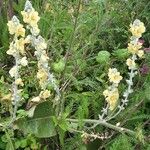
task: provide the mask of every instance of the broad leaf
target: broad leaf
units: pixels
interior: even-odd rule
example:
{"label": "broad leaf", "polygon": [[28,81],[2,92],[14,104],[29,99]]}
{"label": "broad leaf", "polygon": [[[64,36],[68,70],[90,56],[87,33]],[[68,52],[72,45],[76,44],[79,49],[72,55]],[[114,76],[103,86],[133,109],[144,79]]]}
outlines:
{"label": "broad leaf", "polygon": [[44,102],[40,104],[35,108],[35,109],[33,118],[26,118],[18,119],[16,122],[16,123],[20,130],[22,130],[25,134],[29,133],[33,134],[38,137],[43,138],[55,136],[56,134],[55,126],[52,118],[52,105],[48,102]]}

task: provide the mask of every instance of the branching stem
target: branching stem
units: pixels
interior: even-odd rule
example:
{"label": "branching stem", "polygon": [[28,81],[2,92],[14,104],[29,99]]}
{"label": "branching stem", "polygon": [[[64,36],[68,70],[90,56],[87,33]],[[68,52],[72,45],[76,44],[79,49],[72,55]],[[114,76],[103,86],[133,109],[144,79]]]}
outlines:
{"label": "branching stem", "polygon": [[[91,124],[102,125],[104,126],[112,129],[118,131],[122,133],[124,133],[124,132],[134,136],[136,133],[133,131],[129,129],[117,126],[111,124],[105,121],[101,120],[87,119],[86,119],[81,120],[85,123]],[[67,121],[75,123],[78,123],[80,121],[77,119],[66,119]]]}

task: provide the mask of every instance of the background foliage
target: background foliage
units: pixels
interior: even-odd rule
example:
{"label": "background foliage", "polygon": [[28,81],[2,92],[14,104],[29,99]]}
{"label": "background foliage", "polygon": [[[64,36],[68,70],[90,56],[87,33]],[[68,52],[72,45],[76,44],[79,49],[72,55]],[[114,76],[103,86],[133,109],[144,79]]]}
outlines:
{"label": "background foliage", "polygon": [[[150,50],[146,52],[145,59],[139,61],[139,73],[134,82],[134,88],[135,92],[131,95],[129,106],[115,119],[110,122],[114,123],[119,122],[126,127],[137,131],[137,136],[142,137],[143,132],[147,139],[141,141],[121,133],[113,132],[112,139],[88,141],[84,141],[79,134],[75,134],[66,132],[66,124],[65,120],[66,116],[82,120],[84,118],[93,118],[97,119],[100,112],[105,103],[104,97],[102,95],[103,90],[107,87],[107,71],[110,66],[115,66],[125,77],[128,70],[124,62],[128,55],[125,49],[129,40],[130,34],[128,30],[129,24],[137,18],[144,22],[147,30],[143,37],[144,43],[144,47],[148,48],[150,43],[150,14],[150,4],[149,0],[121,0],[119,1],[113,0],[32,0],[33,7],[40,13],[41,20],[39,24],[42,36],[48,41],[48,54],[50,58],[50,63],[51,69],[58,80],[61,90],[62,96],[62,100],[66,104],[60,108],[64,116],[61,121],[54,118],[50,118],[44,122],[45,124],[44,128],[40,129],[42,121],[37,123],[37,119],[52,116],[53,112],[50,102],[40,104],[36,109],[33,119],[27,122],[23,118],[20,128],[25,132],[17,131],[13,133],[10,131],[0,131],[0,149],[13,149],[15,144],[15,149],[62,149],[69,150],[78,149],[85,150],[95,149],[121,150],[126,149],[130,150],[135,149],[150,149],[148,142],[150,119],[149,113],[150,101],[150,78],[149,69],[143,73],[143,65],[150,66]],[[23,10],[25,0],[13,1],[5,0],[0,5],[0,66],[0,97],[9,92],[10,84],[12,79],[8,75],[8,71],[13,65],[13,59],[6,54],[10,41],[7,29],[7,22],[13,14],[17,14],[21,20],[20,11]],[[27,52],[28,57],[30,57],[30,63],[27,70],[22,70],[26,84],[23,94],[24,100],[18,112],[19,116],[25,116],[29,99],[39,91],[37,81],[35,78],[36,68],[36,61],[33,55],[33,50],[29,49]],[[9,117],[10,106],[10,102],[3,101],[1,97],[0,118],[0,122],[6,121]],[[111,55],[106,60],[97,54],[101,51],[108,51]],[[95,130],[100,133],[107,131],[106,127],[99,126]],[[120,90],[122,92],[126,85],[122,83]],[[51,119],[55,120],[53,125],[48,123]],[[59,137],[55,134],[59,132]],[[57,126],[57,132],[56,130],[54,126]],[[112,133],[110,129],[109,133]]]}

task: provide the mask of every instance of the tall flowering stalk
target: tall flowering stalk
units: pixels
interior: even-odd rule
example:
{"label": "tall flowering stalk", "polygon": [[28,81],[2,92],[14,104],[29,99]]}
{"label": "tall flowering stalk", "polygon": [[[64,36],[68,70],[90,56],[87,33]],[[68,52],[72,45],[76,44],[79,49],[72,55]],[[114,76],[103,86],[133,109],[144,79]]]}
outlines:
{"label": "tall flowering stalk", "polygon": [[[132,88],[133,84],[133,79],[134,77],[137,73],[137,69],[135,61],[139,58],[142,58],[144,54],[144,52],[145,51],[141,50],[143,42],[142,44],[139,39],[145,31],[145,27],[143,23],[139,20],[137,19],[132,23],[134,24],[130,24],[130,31],[132,34],[131,38],[129,39],[131,40],[129,44],[128,45],[128,51],[133,55],[125,61],[128,67],[129,71],[129,79],[126,80],[126,82],[128,86],[126,90],[123,94],[123,98],[119,105],[118,102],[119,98],[118,87],[119,84],[122,79],[122,77],[116,68],[110,68],[108,74],[109,80],[112,84],[105,90],[104,90],[103,94],[107,102],[107,107],[102,109],[102,113],[103,114],[99,115],[99,120],[86,119],[82,122],[94,124],[89,128],[90,127],[86,127],[86,128],[91,129],[95,128],[98,125],[104,125],[104,123],[107,127],[111,127],[113,129],[123,132],[127,132],[132,135],[136,135],[136,133],[135,132],[125,128],[119,127],[119,123],[114,126],[111,125],[113,124],[109,124],[108,121],[116,117],[121,111],[125,109],[125,107],[128,103],[129,100],[128,99],[131,92],[132,94],[133,90]],[[83,135],[81,136],[87,136],[90,138],[94,138],[92,137],[98,138],[97,134],[93,136],[93,134],[86,134],[86,132],[85,132],[81,134]],[[78,121],[74,119],[70,120],[73,122],[74,122]],[[113,113],[108,114],[109,110]]]}
{"label": "tall flowering stalk", "polygon": [[20,87],[22,87],[24,85],[19,72],[22,66],[26,66],[28,63],[27,59],[25,55],[25,49],[24,47],[26,42],[25,35],[25,29],[24,29],[22,24],[21,24],[16,16],[12,16],[14,17],[9,21],[7,25],[8,25],[8,29],[10,34],[14,36],[13,39],[14,40],[10,43],[9,50],[7,52],[8,55],[12,55],[14,57],[15,61],[15,65],[10,69],[9,73],[12,78],[14,78],[14,80],[12,88],[12,95],[11,100],[12,98],[12,103],[14,107],[12,116],[13,120],[14,121],[16,117],[17,107],[18,109],[18,104],[21,99],[20,93],[21,95],[21,91]]}
{"label": "tall flowering stalk", "polygon": [[[128,50],[132,55],[131,57],[127,59],[126,63],[130,72],[128,73],[129,75],[129,79],[126,80],[128,86],[126,90],[123,94],[123,98],[124,97],[121,101],[121,104],[118,105],[118,109],[117,112],[114,113],[109,116],[108,116],[103,120],[107,121],[111,120],[111,119],[116,117],[121,111],[125,109],[125,107],[127,104],[129,100],[128,101],[129,94],[133,92],[132,86],[133,84],[133,79],[134,77],[137,73],[137,69],[135,61],[139,58],[142,58],[144,54],[144,52],[145,51],[141,50],[143,42],[142,44],[139,39],[145,31],[145,28],[144,23],[137,19],[132,23],[134,24],[130,24],[130,29],[129,29],[132,34],[131,38],[129,39],[131,40],[129,44],[128,45]],[[116,106],[116,101],[117,101],[119,97],[118,92],[113,85],[113,88],[109,87],[109,90],[105,90],[103,93],[109,105],[110,106],[105,108],[102,110],[104,114],[100,115],[100,119],[103,119],[104,116],[105,115],[107,115],[108,109],[109,107],[111,111],[112,109],[113,111],[114,106]],[[108,75],[111,82],[110,76],[111,76],[110,71],[109,70],[109,74]],[[114,76],[114,73],[111,74]],[[115,77],[116,79],[118,78],[116,77]],[[111,100],[111,104],[110,102]]]}
{"label": "tall flowering stalk", "polygon": [[120,72],[118,72],[116,68],[110,68],[108,74],[109,80],[112,84],[103,92],[103,94],[107,102],[107,107],[102,109],[103,114],[101,115],[99,115],[100,120],[101,119],[104,119],[105,115],[107,115],[109,110],[113,111],[115,108],[117,104],[119,97],[118,86],[121,80],[122,80],[122,75],[121,77]]}
{"label": "tall flowering stalk", "polygon": [[35,49],[36,50],[35,53],[34,53],[38,61],[38,68],[37,77],[39,81],[39,84],[42,90],[39,95],[39,96],[33,98],[32,101],[36,101],[37,102],[41,100],[42,99],[46,100],[49,96],[50,98],[50,91],[48,90],[48,86],[51,85],[52,85],[56,93],[55,99],[54,101],[54,105],[56,105],[59,103],[60,95],[59,87],[57,86],[56,81],[53,75],[50,71],[50,68],[48,64],[49,57],[48,57],[46,52],[47,46],[47,44],[45,40],[39,33],[40,33],[40,29],[38,27],[38,23],[40,19],[40,18],[37,11],[33,8],[31,2],[27,0],[25,4],[25,8],[24,9],[21,13],[23,17],[23,21],[27,24],[27,29],[29,29],[31,34],[27,36],[28,41]]}

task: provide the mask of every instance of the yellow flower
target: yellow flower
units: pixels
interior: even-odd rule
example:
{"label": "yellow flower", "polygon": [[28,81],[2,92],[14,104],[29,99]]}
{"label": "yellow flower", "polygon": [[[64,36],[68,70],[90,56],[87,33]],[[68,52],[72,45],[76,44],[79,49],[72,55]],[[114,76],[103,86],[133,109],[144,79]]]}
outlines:
{"label": "yellow flower", "polygon": [[108,98],[107,96],[106,100],[109,104],[110,111],[111,110],[113,110],[114,109],[119,98],[119,95],[117,87],[116,89],[115,89],[109,93]]}
{"label": "yellow flower", "polygon": [[15,34],[16,30],[16,26],[13,21],[8,21],[7,25],[8,27],[9,32],[11,35]]}
{"label": "yellow flower", "polygon": [[46,61],[50,58],[45,54],[42,54],[40,58],[40,62],[43,63],[48,62]]}
{"label": "yellow flower", "polygon": [[33,11],[31,12],[30,13],[30,22],[31,26],[35,26],[38,22],[40,19],[39,15],[38,17],[38,12],[37,11]]}
{"label": "yellow flower", "polygon": [[46,49],[47,48],[47,44],[44,40],[41,44],[40,42],[40,48],[42,49]]}
{"label": "yellow flower", "polygon": [[39,79],[39,84],[41,87],[41,89],[45,89],[47,82],[47,80],[45,80],[41,79],[40,81]]}
{"label": "yellow flower", "polygon": [[108,96],[109,92],[110,91],[106,90],[104,92],[103,90],[103,94],[106,98]]}
{"label": "yellow flower", "polygon": [[8,55],[13,55],[13,57],[16,53],[17,52],[19,51],[23,56],[25,53],[25,48],[24,47],[26,42],[24,38],[20,38],[19,40],[17,39],[16,38],[15,43],[12,42],[9,47],[9,50],[7,52]]}
{"label": "yellow flower", "polygon": [[17,36],[21,36],[24,37],[25,35],[25,29],[24,29],[22,24],[20,24],[16,27],[16,31],[15,32]]}
{"label": "yellow flower", "polygon": [[32,38],[29,34],[25,39],[25,43],[29,44],[31,42],[31,38]]}
{"label": "yellow flower", "polygon": [[39,60],[37,66],[38,64],[38,68],[41,68],[42,65],[40,61]]}
{"label": "yellow flower", "polygon": [[45,40],[45,38],[44,40],[42,36],[38,36],[38,38],[36,42],[38,42],[37,48],[35,49],[45,50],[47,48],[47,44]]}
{"label": "yellow flower", "polygon": [[15,43],[11,42],[9,48],[10,49],[6,52],[9,56],[10,55],[14,56],[16,52],[16,50],[14,46],[14,44]]}
{"label": "yellow flower", "polygon": [[47,80],[48,76],[47,72],[43,69],[39,69],[37,74],[37,78],[42,81],[43,81],[43,82]]}
{"label": "yellow flower", "polygon": [[139,50],[137,54],[140,58],[142,58],[144,54],[144,51],[143,50]]}
{"label": "yellow flower", "polygon": [[128,46],[129,53],[130,52],[133,54],[137,54],[139,49],[142,47],[142,43],[139,42],[136,44],[129,43]]}
{"label": "yellow flower", "polygon": [[23,11],[21,13],[23,17],[23,21],[26,23],[27,23],[33,27],[37,25],[37,24],[40,19],[39,15],[38,17],[38,12],[33,9],[31,9],[33,10],[29,12]]}
{"label": "yellow flower", "polygon": [[112,110],[114,109],[119,98],[119,96],[118,89],[116,88],[114,88],[110,90],[105,90],[103,93],[104,97],[105,95],[106,101],[107,101],[109,105],[109,109]]}
{"label": "yellow flower", "polygon": [[31,101],[36,103],[40,102],[40,97],[38,96],[33,98],[32,97]]}
{"label": "yellow flower", "polygon": [[17,50],[23,55],[25,54],[25,50],[24,47],[25,43],[25,39],[24,38],[20,38],[20,39],[15,41],[15,45]]}
{"label": "yellow flower", "polygon": [[109,104],[109,108],[111,111],[115,109],[114,108],[116,107],[117,100],[118,100],[116,96],[114,94],[113,97],[116,101],[110,101]]}
{"label": "yellow flower", "polygon": [[9,32],[12,36],[14,33],[17,37],[20,36],[24,37],[25,35],[25,29],[24,29],[22,24],[18,23],[20,24],[16,24],[11,20],[12,21],[8,21],[8,24],[7,22]]}
{"label": "yellow flower", "polygon": [[31,30],[31,33],[36,36],[40,33],[40,30],[37,25],[35,26],[33,26]]}
{"label": "yellow flower", "polygon": [[9,72],[9,73],[11,77],[15,77],[15,76],[17,72],[17,67],[15,66],[11,68]]}
{"label": "yellow flower", "polygon": [[136,64],[132,59],[128,58],[126,62],[126,63],[129,68],[130,69],[134,69],[136,66]]}
{"label": "yellow flower", "polygon": [[18,78],[15,82],[16,85],[19,85],[23,86],[24,85],[21,78]]}
{"label": "yellow flower", "polygon": [[46,91],[41,91],[40,94],[40,98],[46,99],[46,98],[50,97],[50,91],[48,90],[44,90]]}
{"label": "yellow flower", "polygon": [[143,35],[141,34],[145,32],[145,28],[144,23],[137,19],[132,23],[134,24],[130,24],[130,29],[129,29],[133,36],[137,37],[138,38],[139,38]]}
{"label": "yellow flower", "polygon": [[25,23],[29,23],[30,19],[29,13],[25,11],[21,11],[22,17],[23,15],[23,20]]}
{"label": "yellow flower", "polygon": [[122,75],[121,77],[120,72],[118,72],[116,68],[111,69],[110,67],[108,74],[108,75],[110,82],[112,82],[116,84],[118,84],[122,79]]}
{"label": "yellow flower", "polygon": [[25,57],[24,57],[20,60],[20,64],[23,66],[27,66],[28,64],[27,58]]}

